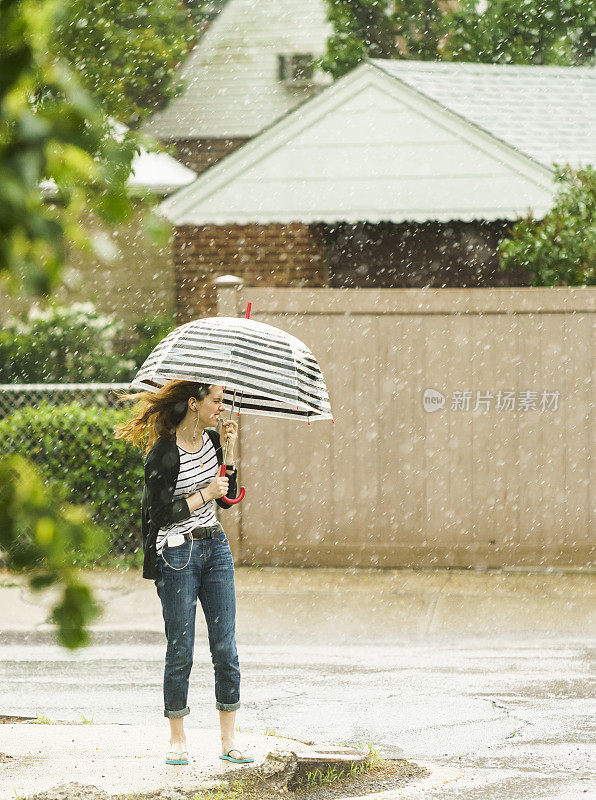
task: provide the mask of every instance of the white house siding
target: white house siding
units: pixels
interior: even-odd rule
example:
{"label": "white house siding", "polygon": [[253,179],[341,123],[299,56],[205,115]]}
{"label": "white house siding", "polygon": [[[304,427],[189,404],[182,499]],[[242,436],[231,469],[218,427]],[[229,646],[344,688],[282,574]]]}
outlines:
{"label": "white house siding", "polygon": [[[326,19],[326,8],[323,0],[229,0],[181,68],[181,76],[188,84],[187,88],[163,110],[157,113],[143,128],[160,140],[243,138],[252,137],[311,95],[313,90],[288,87],[278,79],[278,54],[309,53],[319,56],[325,52],[327,39],[331,33],[331,26]],[[320,87],[330,82],[329,77],[319,73],[317,80]]]}
{"label": "white house siding", "polygon": [[512,219],[531,210],[540,217],[551,206],[553,193],[551,172],[415,91],[370,66],[362,66],[357,74],[349,75],[216,166],[198,180],[161,205],[169,219],[178,225],[314,222],[383,222]]}

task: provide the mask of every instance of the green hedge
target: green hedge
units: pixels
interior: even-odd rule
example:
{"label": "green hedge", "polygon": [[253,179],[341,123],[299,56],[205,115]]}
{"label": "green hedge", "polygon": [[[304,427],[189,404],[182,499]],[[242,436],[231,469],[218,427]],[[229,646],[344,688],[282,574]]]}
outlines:
{"label": "green hedge", "polygon": [[130,410],[107,409],[96,406],[84,408],[74,404],[57,407],[44,402],[37,408],[25,408],[0,421],[0,454],[19,453],[30,459],[39,469],[48,486],[59,486],[66,491],[66,500],[76,504],[87,503],[94,509],[93,520],[109,533],[110,550],[106,553],[97,553],[96,563],[103,563],[122,553],[136,553],[133,563],[142,563],[141,516],[141,503],[144,473],[141,450],[113,436],[114,427],[130,417]]}
{"label": "green hedge", "polygon": [[124,339],[125,331],[123,323],[112,314],[104,314],[97,311],[92,303],[76,303],[69,306],[50,305],[42,309],[32,306],[26,315],[19,318],[9,318],[0,329],[0,383],[86,382],[130,382],[141,365],[153,349],[176,325],[172,315],[148,315],[134,324]]}

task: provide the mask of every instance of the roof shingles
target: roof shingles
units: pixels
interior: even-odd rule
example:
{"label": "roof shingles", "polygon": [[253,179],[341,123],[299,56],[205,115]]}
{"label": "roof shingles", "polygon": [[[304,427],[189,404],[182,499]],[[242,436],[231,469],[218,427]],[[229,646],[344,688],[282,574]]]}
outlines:
{"label": "roof shingles", "polygon": [[555,163],[577,165],[596,163],[596,68],[525,66],[432,62],[401,61],[374,59],[371,63],[391,75],[543,164],[550,167]]}

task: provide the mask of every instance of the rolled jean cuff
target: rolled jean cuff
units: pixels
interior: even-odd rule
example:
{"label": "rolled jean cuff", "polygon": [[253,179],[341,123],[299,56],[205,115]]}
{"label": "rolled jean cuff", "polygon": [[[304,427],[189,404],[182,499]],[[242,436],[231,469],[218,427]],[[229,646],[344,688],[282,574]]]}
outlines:
{"label": "rolled jean cuff", "polygon": [[187,706],[183,710],[177,711],[172,711],[164,710],[164,716],[168,718],[179,718],[189,714],[191,709]]}
{"label": "rolled jean cuff", "polygon": [[229,711],[233,711],[239,708],[241,704],[240,701],[235,703],[227,704],[216,701],[216,709],[220,710]]}

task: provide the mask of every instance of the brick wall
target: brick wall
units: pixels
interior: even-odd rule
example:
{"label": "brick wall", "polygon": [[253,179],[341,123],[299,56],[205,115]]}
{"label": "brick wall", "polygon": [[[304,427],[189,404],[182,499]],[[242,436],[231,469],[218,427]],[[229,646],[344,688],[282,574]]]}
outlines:
{"label": "brick wall", "polygon": [[215,314],[215,298],[209,283],[218,275],[233,274],[242,278],[247,286],[327,287],[329,282],[323,243],[316,229],[307,225],[295,223],[286,225],[204,226],[200,227],[184,226],[176,229],[174,241],[175,285],[175,297],[177,325],[198,317]]}
{"label": "brick wall", "polygon": [[177,159],[186,166],[200,174],[225,156],[229,154],[249,140],[248,138],[236,138],[234,139],[212,139],[190,140],[183,139],[166,143],[174,146]]}
{"label": "brick wall", "polygon": [[455,221],[451,223],[335,225],[275,224],[269,225],[182,227],[176,230],[174,247],[176,314],[180,324],[196,317],[215,314],[215,298],[209,284],[216,275],[233,274],[243,278],[246,286],[266,286],[378,288],[529,286],[531,276],[523,269],[507,272],[498,270],[497,244],[508,233],[510,222],[464,223]]}
{"label": "brick wall", "polygon": [[486,222],[481,221],[471,222],[452,221],[448,223],[433,222],[396,224],[392,223],[347,225],[318,226],[318,235],[325,245],[325,253],[330,275],[330,286],[354,288],[489,287],[530,286],[530,275],[523,269],[505,272],[498,269],[498,244],[508,233],[511,223],[506,221]]}

